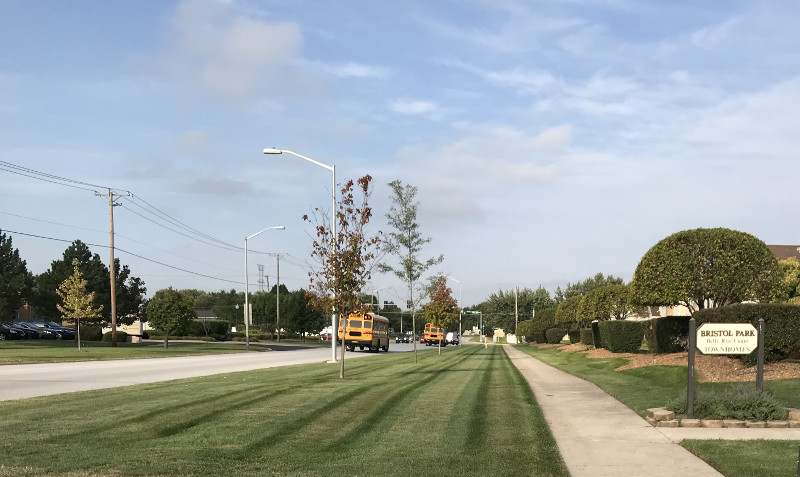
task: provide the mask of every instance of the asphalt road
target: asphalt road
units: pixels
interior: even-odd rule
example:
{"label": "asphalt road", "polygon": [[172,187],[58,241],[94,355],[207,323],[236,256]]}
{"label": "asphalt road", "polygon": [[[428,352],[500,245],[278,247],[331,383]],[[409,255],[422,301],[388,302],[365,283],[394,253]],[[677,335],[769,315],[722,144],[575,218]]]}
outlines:
{"label": "asphalt road", "polygon": [[[294,349],[281,351],[225,354],[162,358],[32,364],[0,365],[0,401],[10,400],[72,392],[115,387],[250,370],[289,365],[325,362],[331,358],[331,347]],[[390,341],[390,353],[411,351],[414,344],[398,344]],[[346,359],[376,356],[383,354],[358,351],[347,353]],[[418,344],[419,351],[427,348]]]}

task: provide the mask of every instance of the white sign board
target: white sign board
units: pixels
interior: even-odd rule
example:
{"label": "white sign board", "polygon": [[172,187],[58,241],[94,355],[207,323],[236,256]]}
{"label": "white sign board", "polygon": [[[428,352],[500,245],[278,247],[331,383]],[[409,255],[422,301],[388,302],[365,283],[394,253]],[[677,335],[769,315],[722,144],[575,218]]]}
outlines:
{"label": "white sign board", "polygon": [[756,328],[750,324],[742,324],[706,323],[697,328],[697,349],[704,354],[748,354],[757,349],[758,343],[758,334]]}

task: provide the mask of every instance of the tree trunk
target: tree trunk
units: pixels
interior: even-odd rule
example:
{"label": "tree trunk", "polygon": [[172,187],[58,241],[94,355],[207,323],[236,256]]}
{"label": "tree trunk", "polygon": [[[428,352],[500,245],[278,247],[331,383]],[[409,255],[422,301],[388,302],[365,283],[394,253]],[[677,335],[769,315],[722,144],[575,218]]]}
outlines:
{"label": "tree trunk", "polygon": [[167,349],[168,349],[168,334],[165,334],[164,341],[164,348]]}
{"label": "tree trunk", "polygon": [[79,323],[80,323],[79,319],[76,319],[76,338],[79,352],[81,351],[80,332],[80,327]]}

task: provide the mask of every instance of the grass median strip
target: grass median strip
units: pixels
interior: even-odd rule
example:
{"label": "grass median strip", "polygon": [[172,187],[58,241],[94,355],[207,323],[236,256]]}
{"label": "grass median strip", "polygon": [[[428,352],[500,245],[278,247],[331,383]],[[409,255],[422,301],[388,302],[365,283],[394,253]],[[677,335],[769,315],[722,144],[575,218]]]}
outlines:
{"label": "grass median strip", "polygon": [[135,475],[157,476],[286,475],[316,476],[382,474],[431,475],[515,475],[567,476],[567,471],[530,388],[499,347],[468,346],[444,350],[441,357],[432,350],[421,351],[416,366],[405,352],[349,361],[346,380],[338,380],[338,370],[327,364],[301,365],[113,389],[4,402],[0,403],[0,476]]}
{"label": "grass median strip", "polygon": [[[149,342],[141,344],[119,343],[117,347],[111,347],[111,343],[101,342],[82,342],[79,352],[76,343],[72,341],[27,340],[25,341],[0,341],[0,364],[21,364],[101,360],[168,357],[209,354],[216,354],[246,352],[244,344],[233,343],[173,342],[166,350],[160,342]],[[268,351],[268,347],[254,344],[250,349],[254,351]]]}

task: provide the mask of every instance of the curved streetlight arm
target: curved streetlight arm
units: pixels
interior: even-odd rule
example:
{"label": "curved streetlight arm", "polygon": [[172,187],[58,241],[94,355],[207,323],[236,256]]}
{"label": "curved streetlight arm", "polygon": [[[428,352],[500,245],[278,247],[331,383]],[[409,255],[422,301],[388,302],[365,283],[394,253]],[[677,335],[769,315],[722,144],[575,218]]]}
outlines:
{"label": "curved streetlight arm", "polygon": [[285,230],[285,226],[274,226],[272,227],[268,227],[245,238],[245,241],[249,240],[255,237],[268,230]]}
{"label": "curved streetlight arm", "polygon": [[289,150],[285,150],[266,148],[263,151],[264,154],[281,154],[285,153],[293,155],[301,158],[313,163],[317,165],[325,168],[328,170],[333,171],[335,166],[330,166],[310,158]]}

